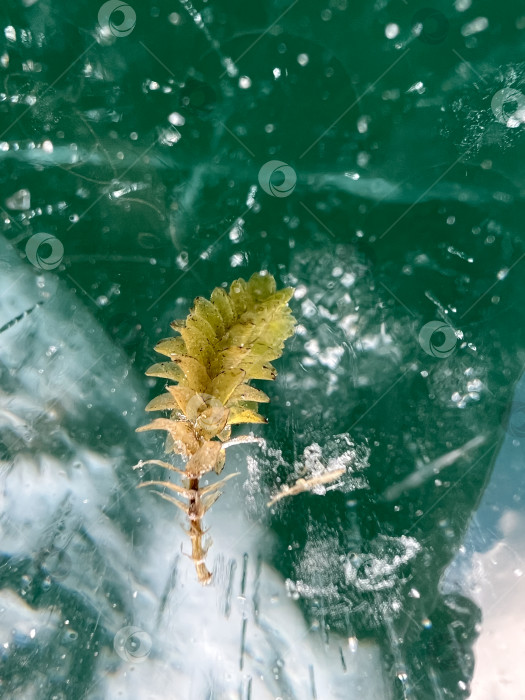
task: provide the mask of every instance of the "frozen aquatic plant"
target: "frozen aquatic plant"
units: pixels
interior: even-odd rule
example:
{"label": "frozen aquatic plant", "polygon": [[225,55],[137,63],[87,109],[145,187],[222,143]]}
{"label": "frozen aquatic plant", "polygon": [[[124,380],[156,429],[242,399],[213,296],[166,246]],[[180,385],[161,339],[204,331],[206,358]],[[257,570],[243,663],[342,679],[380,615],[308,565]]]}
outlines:
{"label": "frozen aquatic plant", "polygon": [[240,278],[232,283],[228,292],[221,288],[214,289],[209,300],[198,296],[189,315],[185,320],[174,321],[171,326],[180,336],[160,341],[154,349],[171,360],[154,365],[147,370],[146,375],[173,380],[166,392],[152,400],[146,407],[146,411],[169,411],[169,418],[159,418],[137,430],[163,430],[167,432],[166,452],[179,454],[186,460],[184,469],[180,469],[167,462],[154,459],[139,463],[138,467],[148,463],[157,465],[182,475],[182,485],[166,481],[147,481],[138,487],[153,486],[163,489],[154,492],[185,512],[188,517],[193,559],[199,581],[203,584],[209,583],[211,575],[204,562],[206,551],[203,542],[202,517],[222,493],[218,490],[234,474],[201,489],[199,482],[203,475],[213,471],[220,475],[225,463],[225,448],[238,443],[258,440],[250,436],[241,436],[230,440],[232,425],[243,423],[267,423],[266,419],[257,411],[258,403],[269,402],[269,396],[249,384],[251,380],[273,380],[277,374],[270,362],[281,356],[285,340],[294,333],[295,320],[288,305],[295,289],[287,288],[277,291],[274,278],[268,273],[255,273],[248,282]]}

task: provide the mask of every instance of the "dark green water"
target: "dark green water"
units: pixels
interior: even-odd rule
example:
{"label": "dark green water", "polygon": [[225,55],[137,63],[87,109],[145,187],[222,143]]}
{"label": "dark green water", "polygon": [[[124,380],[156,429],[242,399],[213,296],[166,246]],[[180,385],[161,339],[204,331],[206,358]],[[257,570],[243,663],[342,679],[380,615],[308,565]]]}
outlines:
{"label": "dark green water", "polygon": [[[154,361],[153,345],[168,334],[170,320],[185,316],[194,297],[263,268],[298,290],[292,303],[300,328],[280,361],[263,430],[269,449],[257,457],[254,491],[237,486],[236,505],[265,529],[258,559],[275,568],[310,629],[327,645],[331,639],[373,640],[381,649],[386,698],[467,698],[476,673],[475,640],[483,631],[483,611],[467,584],[443,585],[445,571],[467,541],[467,554],[484,553],[506,539],[500,525],[505,512],[523,517],[523,391],[511,402],[524,364],[524,290],[525,11],[522,3],[397,1],[263,2],[136,2],[99,17],[100,3],[5,0],[0,10],[0,139],[2,238],[20,255],[20,275],[35,281],[45,268],[61,283],[53,331],[59,344],[78,334],[79,395],[46,420],[30,414],[37,439],[20,451],[13,417],[0,424],[5,542],[1,547],[0,584],[7,601],[22,597],[29,611],[56,612],[61,621],[43,645],[12,637],[19,613],[1,618],[0,695],[7,698],[103,698],[104,679],[121,661],[112,651],[114,631],[131,622],[129,593],[120,584],[129,569],[140,572],[140,557],[155,529],[147,509],[175,519],[174,514],[132,487],[139,481],[129,467],[148,455],[159,456],[160,442],[136,439],[131,430],[143,421],[143,403],[159,391],[142,373]],[[19,513],[10,483],[19,460],[53,455],[58,471],[83,448],[106,457],[117,483],[96,482],[101,511],[129,543],[129,552],[110,574],[110,555],[96,538],[98,520],[83,515],[76,500],[64,521],[83,541],[66,556],[79,577],[89,569],[89,599],[76,579],[70,583],[55,572],[46,590],[39,552],[57,546],[18,539],[15,527],[39,532],[39,511],[26,493]],[[321,495],[303,494],[268,512],[263,504],[280,481],[292,483],[313,444],[320,446],[322,464],[340,456],[348,442],[353,443],[362,478]],[[14,344],[12,320],[30,308],[5,299],[1,323],[6,351],[0,357],[3,409],[25,416],[13,401],[23,385],[13,347],[19,347],[25,367],[44,368],[31,348],[39,333],[28,324]],[[79,637],[68,669],[51,673],[61,655],[64,619],[70,619]],[[94,367],[81,351],[101,337],[117,358]],[[475,699],[518,697],[519,669],[509,670],[511,696],[476,686]],[[164,689],[151,698],[231,698],[210,686],[209,695]],[[99,625],[95,602],[112,600],[122,619]],[[239,698],[271,698],[245,678]],[[53,479],[44,481],[31,498],[51,498]],[[345,697],[311,683],[312,698]],[[60,396],[69,375],[57,373],[50,383]],[[515,585],[515,577],[498,583],[498,600]],[[82,491],[75,474],[68,471],[71,493]],[[13,257],[0,287],[7,295]],[[290,684],[282,697],[303,697]],[[124,378],[135,386],[118,396]],[[245,480],[246,454],[237,459]],[[37,232],[52,235],[38,247]]]}

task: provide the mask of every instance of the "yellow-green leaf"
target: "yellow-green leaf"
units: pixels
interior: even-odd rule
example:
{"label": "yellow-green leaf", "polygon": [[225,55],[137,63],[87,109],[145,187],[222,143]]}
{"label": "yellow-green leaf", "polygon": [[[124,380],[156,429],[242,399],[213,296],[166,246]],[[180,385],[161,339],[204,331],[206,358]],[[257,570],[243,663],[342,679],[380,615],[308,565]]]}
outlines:
{"label": "yellow-green leaf", "polygon": [[192,315],[207,322],[212,328],[216,336],[221,337],[225,331],[225,324],[222,316],[214,304],[203,297],[196,297]]}
{"label": "yellow-green leaf", "polygon": [[247,374],[247,379],[264,380],[274,380],[277,375],[276,369],[269,363],[258,363],[253,365],[248,369]]}
{"label": "yellow-green leaf", "polygon": [[151,430],[163,430],[168,432],[178,450],[182,454],[189,456],[193,454],[197,451],[199,444],[192,428],[187,422],[175,421],[168,419],[159,418],[144,426],[137,428],[137,432],[141,432]]}
{"label": "yellow-green leaf", "polygon": [[173,396],[169,393],[165,393],[158,396],[153,399],[146,405],[145,410],[149,412],[152,411],[174,410],[178,410],[179,407]]}
{"label": "yellow-green leaf", "polygon": [[180,329],[185,327],[186,321],[185,319],[179,319],[175,320],[170,323],[170,327],[177,332],[180,332]]}
{"label": "yellow-green leaf", "polygon": [[189,317],[184,328],[179,329],[184,340],[186,350],[182,353],[177,353],[190,355],[207,367],[210,359],[213,355],[214,349],[211,343],[211,339],[207,337],[197,325],[194,320]]}
{"label": "yellow-green leaf", "polygon": [[172,338],[167,338],[159,341],[155,347],[155,351],[166,356],[170,357],[174,355],[186,354],[186,347],[183,338],[179,337]]}
{"label": "yellow-green leaf", "polygon": [[211,295],[211,301],[217,309],[223,320],[225,328],[229,328],[235,319],[234,310],[229,296],[225,290],[217,286],[213,291]]}
{"label": "yellow-green leaf", "polygon": [[255,411],[241,407],[234,406],[230,410],[230,414],[227,422],[232,425],[243,423],[267,423],[267,419],[262,416]]}
{"label": "yellow-green leaf", "polygon": [[246,309],[249,296],[247,293],[247,284],[245,280],[241,278],[236,280],[231,283],[229,294],[233,309],[237,315],[241,315]]}
{"label": "yellow-green leaf", "polygon": [[171,385],[166,388],[174,398],[178,406],[184,415],[188,417],[187,407],[189,401],[197,394],[194,390],[188,387],[179,385]]}
{"label": "yellow-green leaf", "polygon": [[241,383],[244,379],[246,374],[244,370],[238,368],[234,368],[219,373],[211,382],[209,386],[209,393],[214,396],[225,405],[234,391]]}
{"label": "yellow-green leaf", "polygon": [[274,277],[269,274],[254,273],[249,280],[247,285],[248,291],[255,300],[259,301],[268,297],[275,293],[276,289],[276,285]]}
{"label": "yellow-green leaf", "polygon": [[230,402],[232,403],[240,401],[249,401],[259,403],[268,403],[270,400],[268,396],[262,391],[248,384],[241,384],[231,393]]}
{"label": "yellow-green leaf", "polygon": [[188,386],[192,389],[197,392],[205,391],[210,380],[203,364],[198,360],[188,355],[176,355],[172,357],[173,362],[179,366],[184,374]]}
{"label": "yellow-green leaf", "polygon": [[184,374],[181,368],[176,364],[172,362],[163,362],[152,365],[146,372],[146,375],[156,377],[170,379],[174,381],[180,381],[184,379]]}

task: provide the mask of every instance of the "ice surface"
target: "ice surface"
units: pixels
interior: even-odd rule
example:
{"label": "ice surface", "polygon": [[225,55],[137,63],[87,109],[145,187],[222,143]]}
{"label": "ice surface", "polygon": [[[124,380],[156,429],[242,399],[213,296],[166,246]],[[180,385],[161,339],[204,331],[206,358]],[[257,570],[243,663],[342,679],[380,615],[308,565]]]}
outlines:
{"label": "ice surface", "polygon": [[[40,700],[121,698],[195,700],[463,699],[500,700],[519,696],[521,639],[511,629],[522,601],[523,399],[509,403],[523,365],[523,140],[523,16],[512,4],[481,10],[464,0],[430,9],[433,30],[409,3],[248,3],[195,2],[132,8],[135,24],[124,38],[99,25],[94,4],[28,0],[8,4],[0,35],[0,158],[2,169],[0,281],[0,695]],[[196,584],[179,513],[135,485],[156,470],[131,470],[139,460],[161,456],[161,441],[135,435],[154,384],[142,375],[171,319],[185,316],[193,296],[266,267],[295,289],[294,312],[300,324],[280,363],[263,433],[267,444],[232,448],[225,473],[240,472],[205,519],[213,542],[208,557],[215,583],[204,591]],[[34,268],[25,249],[32,234],[56,233],[65,251],[63,263],[47,273]],[[291,192],[261,184],[261,169],[279,158],[296,174]],[[338,478],[266,506],[271,497],[302,479],[320,478],[340,469]],[[436,321],[453,346],[447,358],[436,355],[443,340],[421,332]]]}
{"label": "ice surface", "polygon": [[[287,281],[297,285],[301,326],[282,362],[265,449],[252,445],[235,448],[227,469],[244,473],[209,513],[214,586],[204,597],[187,556],[188,541],[172,508],[134,490],[139,475],[130,467],[152,450],[152,443],[140,443],[133,432],[147,400],[145,387],[128,357],[108,336],[83,302],[54,274],[35,271],[4,240],[2,251],[2,391],[0,416],[6,453],[2,465],[3,612],[4,658],[7,682],[36,699],[68,684],[88,698],[110,697],[122,691],[129,698],[164,698],[174,686],[183,698],[217,697],[304,698],[322,688],[325,698],[348,698],[366,691],[368,698],[389,698],[394,673],[410,697],[413,673],[407,645],[422,629],[432,628],[430,598],[436,582],[427,537],[454,543],[454,523],[438,511],[433,518],[435,532],[417,526],[425,509],[419,501],[421,484],[430,489],[430,510],[450,468],[469,455],[462,431],[473,428],[470,416],[458,431],[455,413],[448,427],[456,442],[431,458],[427,446],[409,468],[396,468],[389,478],[400,494],[414,492],[403,479],[421,460],[416,501],[412,524],[399,528],[391,511],[378,500],[368,515],[363,508],[383,493],[384,485],[378,477],[377,445],[393,436],[360,428],[402,364],[413,365],[410,314],[390,320],[372,300],[370,268],[352,246],[335,246],[322,254],[304,249],[294,255]],[[448,410],[461,411],[452,398],[454,391],[479,389],[484,367],[465,345],[453,364],[436,368],[431,385]],[[338,481],[267,508],[265,504],[278,487],[344,467],[345,472]],[[466,630],[475,613],[447,589],[443,593],[443,614],[463,620]],[[471,673],[468,644],[451,673],[466,679]],[[18,675],[24,658],[40,658],[32,674]],[[439,688],[444,669],[430,666],[428,682]],[[425,441],[432,415],[421,411],[421,441]],[[361,409],[354,395],[361,390],[371,397]],[[141,631],[115,646],[130,627]],[[42,611],[51,607],[53,614],[43,620]]]}

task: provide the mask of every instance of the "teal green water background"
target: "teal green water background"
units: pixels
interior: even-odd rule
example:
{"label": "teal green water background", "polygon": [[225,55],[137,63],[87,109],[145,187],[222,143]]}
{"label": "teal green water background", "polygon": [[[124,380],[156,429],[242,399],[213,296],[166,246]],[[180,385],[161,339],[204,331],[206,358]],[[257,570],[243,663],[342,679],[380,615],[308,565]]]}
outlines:
{"label": "teal green water background", "polygon": [[[432,7],[412,1],[240,2],[132,2],[133,15],[116,13],[101,30],[98,2],[5,1],[1,7],[0,156],[4,237],[24,256],[29,237],[43,230],[63,242],[63,258],[56,271],[130,359],[130,368],[140,374],[152,363],[154,342],[168,334],[169,321],[185,315],[193,298],[237,277],[267,268],[280,282],[305,290],[292,303],[303,332],[288,343],[271,396],[265,435],[273,448],[282,450],[285,466],[263,470],[262,484],[271,491],[277,477],[289,481],[291,466],[314,440],[330,451],[335,436],[345,434],[369,449],[368,487],[350,494],[332,490],[323,498],[302,494],[269,514],[252,511],[276,533],[278,543],[267,557],[285,578],[302,581],[317,593],[298,598],[309,624],[317,620],[322,634],[375,639],[384,647],[393,693],[400,698],[468,698],[474,663],[472,648],[482,611],[467,597],[439,590],[439,578],[456,553],[486,488],[502,440],[523,438],[519,407],[512,413],[512,396],[524,363],[524,278],[525,10],[520,2],[433,2]],[[355,553],[358,579],[377,575],[359,566],[371,556],[391,562],[407,535],[421,543],[420,552],[397,572],[394,586],[404,613],[389,609],[393,587],[351,587],[337,558]],[[481,550],[497,539],[497,520],[509,503],[522,510],[522,475],[504,472],[492,491],[494,502]],[[438,475],[389,499],[384,493],[423,465],[478,438],[478,442]],[[441,358],[432,351],[446,336],[421,344],[420,329],[436,319],[455,331],[454,351]],[[118,443],[119,431],[106,415],[84,429],[110,444]],[[327,542],[326,563],[304,560],[310,542]],[[24,673],[15,663],[5,677],[11,698]],[[290,170],[266,177],[260,168],[279,160]],[[86,665],[76,680],[80,694],[93,671]],[[2,586],[15,588],[15,573],[4,570]],[[21,207],[21,189],[30,192],[30,207]]]}

